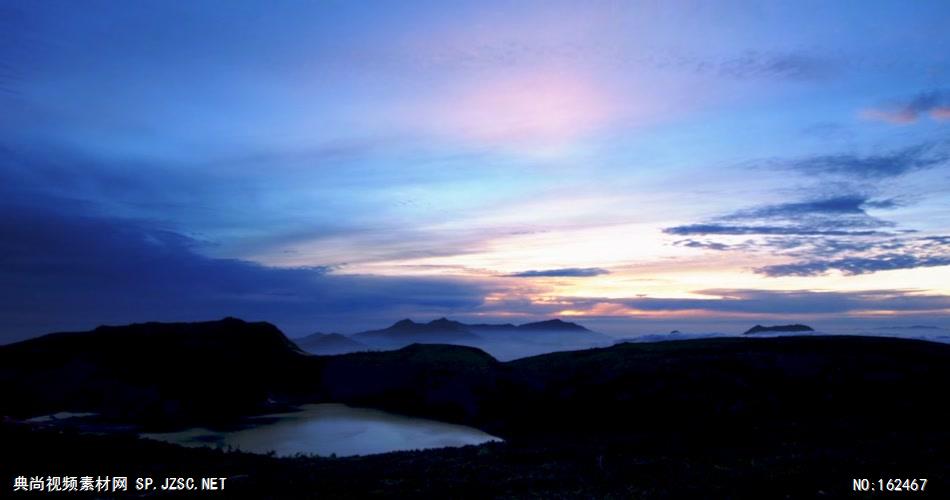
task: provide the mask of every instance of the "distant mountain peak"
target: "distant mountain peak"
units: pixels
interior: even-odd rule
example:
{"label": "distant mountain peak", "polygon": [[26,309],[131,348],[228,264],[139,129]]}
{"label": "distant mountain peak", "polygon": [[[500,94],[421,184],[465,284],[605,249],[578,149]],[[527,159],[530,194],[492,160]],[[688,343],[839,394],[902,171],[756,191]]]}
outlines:
{"label": "distant mountain peak", "polygon": [[802,324],[791,324],[787,325],[778,325],[770,326],[756,325],[743,333],[746,335],[759,333],[778,332],[811,332],[815,330],[809,326]]}
{"label": "distant mountain peak", "polygon": [[395,323],[389,328],[394,329],[400,329],[413,328],[418,326],[421,324],[415,322],[410,319],[406,318]]}
{"label": "distant mountain peak", "polygon": [[301,338],[295,340],[296,345],[305,351],[315,354],[328,355],[370,350],[368,346],[339,333],[322,333],[318,332],[311,335]]}
{"label": "distant mountain peak", "polygon": [[355,340],[369,343],[371,346],[375,342],[387,345],[396,344],[406,344],[414,342],[435,342],[448,343],[478,340],[478,336],[469,331],[462,323],[449,320],[445,317],[425,323],[418,323],[409,319],[400,320],[388,328],[357,333],[350,336]]}
{"label": "distant mountain peak", "polygon": [[350,338],[375,349],[389,349],[402,347],[414,343],[432,344],[437,343],[473,346],[500,353],[502,357],[523,356],[572,347],[587,347],[609,345],[610,338],[592,331],[576,323],[555,319],[517,325],[509,323],[501,324],[469,324],[443,317],[424,322],[417,322],[410,319],[404,319],[387,328],[354,333]]}
{"label": "distant mountain peak", "polygon": [[398,321],[385,330],[431,330],[435,329],[446,330],[464,330],[467,325],[456,321],[450,320],[446,317],[442,317],[427,323],[416,322],[411,319],[405,319]]}
{"label": "distant mountain peak", "polygon": [[444,328],[463,328],[466,326],[463,323],[447,319],[446,317],[441,317],[441,318],[431,321],[427,324],[430,326]]}
{"label": "distant mountain peak", "polygon": [[588,329],[576,323],[564,321],[556,318],[548,320],[523,324],[518,327],[519,329],[536,330],[564,330],[585,331],[589,331]]}

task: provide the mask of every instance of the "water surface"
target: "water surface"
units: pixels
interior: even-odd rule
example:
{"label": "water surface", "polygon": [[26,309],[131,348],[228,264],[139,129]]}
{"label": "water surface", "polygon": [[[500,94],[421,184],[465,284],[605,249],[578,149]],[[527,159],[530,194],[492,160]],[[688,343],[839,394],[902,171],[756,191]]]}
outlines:
{"label": "water surface", "polygon": [[301,411],[263,416],[249,419],[249,427],[231,431],[221,431],[202,428],[195,428],[177,432],[145,434],[141,436],[186,446],[229,447],[255,453],[275,452],[276,456],[290,456],[300,453],[306,454],[347,456],[371,454],[405,450],[461,446],[501,440],[474,428],[431,420],[397,415],[373,409],[355,408],[340,404],[302,405]]}

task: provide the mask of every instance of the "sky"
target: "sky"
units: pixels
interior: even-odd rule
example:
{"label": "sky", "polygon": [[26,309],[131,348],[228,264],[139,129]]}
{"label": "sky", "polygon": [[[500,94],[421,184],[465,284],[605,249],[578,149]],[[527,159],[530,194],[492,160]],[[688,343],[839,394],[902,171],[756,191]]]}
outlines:
{"label": "sky", "polygon": [[0,16],[0,342],[101,324],[212,319],[229,315],[272,322],[291,334],[378,328],[404,317],[519,322],[560,316],[619,335],[679,329],[740,331],[757,322],[812,322],[821,325],[950,325],[950,4],[943,2],[679,2],[479,2],[1,1]]}

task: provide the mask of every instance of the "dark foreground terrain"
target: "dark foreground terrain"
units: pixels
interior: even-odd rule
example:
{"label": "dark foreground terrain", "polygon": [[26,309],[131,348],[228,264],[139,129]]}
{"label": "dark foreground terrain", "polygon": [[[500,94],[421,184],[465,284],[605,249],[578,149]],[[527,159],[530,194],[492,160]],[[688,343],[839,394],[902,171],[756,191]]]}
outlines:
{"label": "dark foreground terrain", "polygon": [[[273,326],[230,319],[200,324],[145,325],[50,336],[0,348],[0,413],[7,416],[0,437],[0,469],[5,497],[17,475],[122,475],[131,477],[218,476],[230,478],[225,492],[204,492],[202,496],[226,495],[256,498],[451,497],[566,498],[827,498],[871,496],[949,498],[947,480],[950,476],[950,408],[946,396],[950,381],[950,346],[920,341],[858,337],[804,337],[715,339],[619,345],[609,348],[549,354],[502,363],[476,348],[418,344],[395,351],[328,356],[304,355]],[[25,417],[62,411],[98,412],[102,422],[132,430],[208,424],[306,402],[339,402],[472,425],[507,440],[475,447],[399,453],[353,458],[278,458],[206,449],[189,449],[137,439],[130,433],[87,434],[19,422]],[[854,479],[928,479],[926,492],[854,493]]]}
{"label": "dark foreground terrain", "polygon": [[[581,442],[561,442],[554,439],[548,446],[501,443],[427,451],[401,452],[353,458],[277,458],[237,452],[190,448],[120,436],[97,436],[47,431],[28,431],[18,426],[0,426],[4,498],[10,493],[13,476],[21,474],[107,474],[134,477],[228,477],[224,492],[199,492],[198,498],[351,498],[374,497],[409,498],[759,498],[947,498],[949,433],[906,429],[877,436],[844,428],[817,432],[789,429],[759,429],[737,434],[708,435],[640,433],[640,438]],[[930,478],[925,493],[852,493],[852,478]],[[145,496],[133,491],[117,497],[154,496],[190,499],[188,492],[158,493]],[[22,497],[47,498],[51,493],[22,493]],[[63,497],[80,497],[77,492]]]}

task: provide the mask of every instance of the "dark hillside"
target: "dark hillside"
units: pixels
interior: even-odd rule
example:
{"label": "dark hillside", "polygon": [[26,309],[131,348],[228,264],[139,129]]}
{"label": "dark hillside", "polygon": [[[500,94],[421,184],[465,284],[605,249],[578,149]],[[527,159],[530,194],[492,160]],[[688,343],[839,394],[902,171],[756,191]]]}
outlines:
{"label": "dark hillside", "polygon": [[950,411],[933,392],[934,387],[950,387],[950,346],[921,341],[868,337],[787,337],[764,339],[711,339],[616,345],[611,348],[548,354],[509,362],[518,387],[511,401],[519,405],[512,415],[513,435],[553,432],[590,433],[615,433],[634,426],[705,429],[742,429],[751,426],[794,425],[866,425],[883,430],[903,426],[936,425],[950,416]]}
{"label": "dark hillside", "polygon": [[267,323],[249,323],[233,318],[197,323],[146,323],[117,327],[101,327],[89,332],[56,333],[18,343],[0,347],[0,387],[5,397],[3,413],[18,416],[30,416],[61,411],[94,412],[115,419],[167,424],[180,421],[213,420],[266,410],[274,402],[292,400],[311,391],[305,374],[313,371],[314,360],[300,350],[275,327]]}
{"label": "dark hillside", "polygon": [[929,477],[931,493],[918,496],[937,498],[950,468],[950,435],[945,428],[950,414],[941,391],[950,385],[950,345],[879,337],[821,337],[735,338],[620,344],[612,347],[549,354],[503,363],[476,348],[435,344],[413,345],[394,351],[312,357],[302,353],[272,325],[228,319],[208,323],[146,324],[53,335],[0,348],[0,388],[5,396],[1,414],[21,417],[66,410],[99,412],[116,422],[173,426],[219,421],[303,402],[342,402],[473,425],[507,440],[502,444],[342,459],[318,458],[280,459],[236,453],[186,449],[119,436],[79,434],[48,429],[49,424],[2,423],[3,460],[33,467],[56,465],[64,470],[94,465],[116,475],[226,475],[240,494],[283,498],[387,496],[504,497],[809,498],[848,495],[852,478]]}
{"label": "dark hillside", "polygon": [[504,395],[503,375],[505,371],[502,364],[481,350],[469,347],[437,344],[414,344],[395,351],[350,354],[324,358],[319,376],[322,397],[328,401],[336,401],[354,405],[376,407],[407,414],[427,416],[444,420],[479,425],[487,423],[486,406]]}

